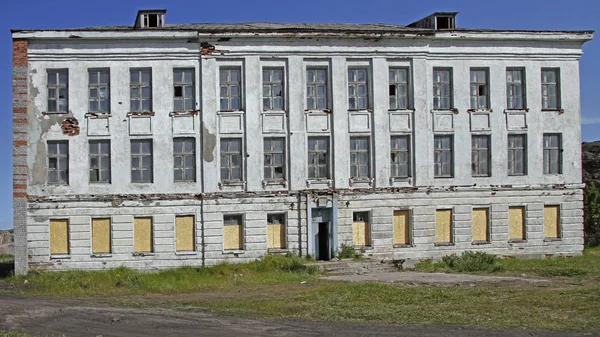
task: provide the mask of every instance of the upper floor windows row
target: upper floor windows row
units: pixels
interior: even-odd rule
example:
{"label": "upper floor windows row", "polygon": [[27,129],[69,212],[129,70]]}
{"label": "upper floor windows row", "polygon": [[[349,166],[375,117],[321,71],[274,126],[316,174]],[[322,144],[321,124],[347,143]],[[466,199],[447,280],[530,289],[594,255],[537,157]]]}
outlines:
{"label": "upper floor windows row", "polygon": [[[244,84],[242,67],[219,67],[219,111],[238,111],[244,109]],[[306,110],[327,110],[331,108],[331,87],[328,67],[314,67],[306,67],[305,97]],[[372,107],[373,102],[370,71],[368,67],[349,67],[347,71],[347,106],[349,110],[366,110]],[[262,72],[262,109],[280,111],[286,108],[285,94],[286,84],[284,67],[263,67]],[[152,70],[148,68],[130,69],[130,112],[153,112],[153,87]],[[92,113],[110,113],[110,69],[88,69],[88,111]],[[197,105],[196,90],[196,77],[194,69],[173,69],[173,111],[194,111]],[[69,109],[69,74],[67,69],[49,69],[47,73],[47,111],[53,113],[66,113]],[[388,108],[392,110],[411,109],[410,96],[411,88],[409,67],[390,67],[388,74]],[[455,108],[453,68],[437,68],[433,69],[432,87],[433,109],[440,110],[449,110]],[[469,86],[470,110],[491,110],[489,68],[470,68]],[[527,109],[525,68],[506,68],[506,109]],[[541,68],[541,107],[545,110],[553,110],[560,109],[560,70],[556,68]]]}

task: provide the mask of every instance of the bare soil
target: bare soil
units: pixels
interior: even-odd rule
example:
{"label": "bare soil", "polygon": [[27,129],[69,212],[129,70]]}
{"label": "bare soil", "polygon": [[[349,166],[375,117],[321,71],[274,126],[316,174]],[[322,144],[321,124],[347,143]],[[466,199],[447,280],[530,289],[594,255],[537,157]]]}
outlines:
{"label": "bare soil", "polygon": [[267,319],[238,315],[217,314],[209,311],[179,312],[149,308],[139,309],[116,307],[100,303],[98,299],[87,299],[79,300],[59,298],[34,298],[0,294],[0,330],[11,331],[20,331],[51,336],[63,335],[68,336],[231,336],[241,335],[250,336],[429,336],[506,336],[510,337],[553,336],[597,336],[589,333],[572,333],[523,329],[495,330],[449,326],[415,326],[384,324],[338,322],[320,322],[284,319]]}

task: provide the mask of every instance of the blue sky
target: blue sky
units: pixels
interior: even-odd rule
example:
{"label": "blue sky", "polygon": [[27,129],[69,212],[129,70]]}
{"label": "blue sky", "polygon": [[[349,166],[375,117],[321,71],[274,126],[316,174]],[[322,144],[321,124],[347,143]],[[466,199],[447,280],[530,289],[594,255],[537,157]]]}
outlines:
{"label": "blue sky", "polygon": [[[600,0],[511,0],[493,1],[471,0],[456,1],[448,0],[409,1],[405,0],[291,0],[268,1],[264,0],[191,1],[172,0],[168,1],[156,1],[104,0],[99,2],[76,0],[22,0],[18,1],[6,1],[4,5],[6,17],[0,21],[1,35],[0,56],[0,100],[4,114],[0,115],[0,139],[4,145],[0,149],[0,229],[12,228],[12,166],[11,39],[9,29],[14,28],[40,29],[45,28],[68,28],[110,25],[133,25],[137,9],[168,8],[166,23],[233,22],[270,21],[276,22],[386,23],[393,24],[407,24],[436,11],[459,11],[457,26],[467,28],[492,28],[546,30],[600,30]],[[600,115],[593,101],[600,93],[600,41],[592,41],[584,44],[584,55],[581,62],[582,125],[584,141],[600,140]]]}

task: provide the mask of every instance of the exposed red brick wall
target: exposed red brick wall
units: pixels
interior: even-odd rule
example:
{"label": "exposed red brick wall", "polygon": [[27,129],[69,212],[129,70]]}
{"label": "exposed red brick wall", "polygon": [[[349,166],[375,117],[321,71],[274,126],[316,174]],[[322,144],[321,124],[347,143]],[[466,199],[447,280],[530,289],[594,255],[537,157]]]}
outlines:
{"label": "exposed red brick wall", "polygon": [[[26,129],[28,122],[27,108],[28,96],[28,80],[27,76],[28,72],[28,41],[24,39],[13,39],[12,82],[13,104],[13,198],[27,198],[27,151],[28,137]],[[15,221],[17,221],[17,211],[23,211],[15,209]]]}
{"label": "exposed red brick wall", "polygon": [[26,66],[28,65],[28,41],[24,39],[14,39],[13,42],[13,64],[12,62],[13,67]]}

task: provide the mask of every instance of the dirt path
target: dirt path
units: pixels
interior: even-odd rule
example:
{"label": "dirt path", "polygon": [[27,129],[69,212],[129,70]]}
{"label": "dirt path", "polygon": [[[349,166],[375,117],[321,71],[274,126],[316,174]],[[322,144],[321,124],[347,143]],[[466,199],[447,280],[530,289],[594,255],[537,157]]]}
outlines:
{"label": "dirt path", "polygon": [[558,336],[595,336],[590,334],[538,331],[519,329],[504,331],[442,326],[412,326],[381,324],[322,322],[276,319],[251,319],[239,316],[217,314],[209,312],[183,313],[168,311],[121,308],[110,307],[83,300],[45,299],[0,295],[0,330],[12,331],[16,330],[51,336],[61,335],[70,336],[202,336],[301,336],[434,336],[501,336],[505,337]]}

